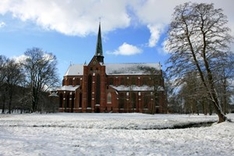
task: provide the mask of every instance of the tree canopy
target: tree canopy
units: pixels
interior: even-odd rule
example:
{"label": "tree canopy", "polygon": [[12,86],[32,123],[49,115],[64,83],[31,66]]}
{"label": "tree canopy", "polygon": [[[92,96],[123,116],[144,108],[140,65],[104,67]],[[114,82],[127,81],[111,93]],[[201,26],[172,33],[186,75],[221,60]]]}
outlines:
{"label": "tree canopy", "polygon": [[56,56],[51,53],[49,53],[45,52],[38,48],[31,48],[33,49],[28,49],[25,53],[25,54],[27,58],[24,64],[25,70],[25,72],[27,76],[27,81],[30,87],[31,93],[32,107],[32,111],[36,111],[37,109],[39,99],[40,101],[40,96],[41,92],[56,85],[59,81],[57,73],[57,66],[56,68],[57,63]]}
{"label": "tree canopy", "polygon": [[4,56],[0,55],[0,108],[2,109],[2,113],[5,113],[5,109],[7,109],[9,114],[14,109],[26,110],[31,112],[38,111],[43,111],[43,107],[49,108],[51,107],[45,104],[48,103],[49,98],[46,92],[58,86],[59,82],[57,71],[57,61],[55,55],[44,51],[39,48],[33,48],[27,50],[24,54],[26,59],[19,61],[12,59],[7,58]]}
{"label": "tree canopy", "polygon": [[[228,59],[233,56],[233,54],[230,49],[230,45],[233,41],[233,38],[230,34],[231,29],[227,27],[227,17],[223,13],[222,9],[215,9],[213,4],[197,3],[193,3],[189,2],[181,5],[176,6],[173,15],[168,32],[168,39],[166,45],[166,47],[170,53],[170,56],[167,62],[169,65],[168,69],[170,76],[176,79],[181,82],[179,84],[183,83],[183,78],[186,74],[190,73],[197,72],[200,79],[205,89],[207,97],[213,104],[216,111],[219,117],[219,122],[225,121],[226,118],[222,111],[220,100],[217,91],[217,83],[221,77],[216,75],[223,75],[222,71],[227,71],[229,66],[233,64],[233,60]],[[233,78],[233,71],[231,71],[230,77]]]}

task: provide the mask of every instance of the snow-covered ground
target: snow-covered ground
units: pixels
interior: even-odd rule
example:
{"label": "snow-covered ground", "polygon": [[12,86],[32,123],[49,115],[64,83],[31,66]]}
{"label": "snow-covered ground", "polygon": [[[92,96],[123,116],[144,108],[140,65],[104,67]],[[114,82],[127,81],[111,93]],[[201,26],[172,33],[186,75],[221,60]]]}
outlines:
{"label": "snow-covered ground", "polygon": [[[219,124],[214,124],[209,127],[178,129],[164,129],[173,127],[175,125],[181,125],[189,123],[208,122],[217,120],[217,116],[191,115],[152,115],[132,113],[130,114],[95,114],[75,113],[71,114],[65,113],[57,113],[55,114],[38,114],[8,115],[0,115],[0,156],[16,155],[39,156],[45,155],[52,156],[74,156],[91,155],[100,156],[98,155],[106,156],[119,155],[123,156],[127,155],[136,156],[154,155],[162,156],[166,155],[179,156],[183,155],[230,156],[234,155],[234,123],[226,122]],[[234,120],[234,114],[229,114],[228,117]]]}

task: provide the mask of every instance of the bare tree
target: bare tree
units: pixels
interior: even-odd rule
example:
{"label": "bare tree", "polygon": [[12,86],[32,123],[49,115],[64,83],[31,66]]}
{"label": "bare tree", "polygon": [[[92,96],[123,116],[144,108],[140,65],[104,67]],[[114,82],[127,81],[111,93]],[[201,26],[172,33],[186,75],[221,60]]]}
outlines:
{"label": "bare tree", "polygon": [[6,70],[6,66],[7,58],[5,56],[1,55],[0,56],[0,96],[2,107],[2,113],[5,113],[5,107],[6,99],[5,86]]}
{"label": "bare tree", "polygon": [[0,56],[0,87],[4,84],[4,80],[6,75],[5,74],[5,68],[7,60],[7,58],[5,56],[1,55]]}
{"label": "bare tree", "polygon": [[48,88],[52,88],[56,86],[59,81],[58,79],[57,70],[57,66],[56,68],[57,63],[56,56],[51,53],[49,53],[45,52],[38,48],[31,48],[33,49],[28,49],[25,53],[25,54],[27,58],[24,64],[26,75],[27,73],[27,81],[30,88],[31,99],[32,105],[32,111],[34,112],[40,109],[38,107],[39,103],[41,97],[42,99],[42,91],[46,91]]}
{"label": "bare tree", "polygon": [[187,113],[195,113],[200,114],[198,113],[203,112],[205,115],[208,112],[203,110],[207,110],[207,104],[205,99],[207,99],[207,95],[202,83],[197,72],[193,72],[191,73],[187,73],[182,79],[183,84],[182,84],[179,93],[178,91],[178,96],[179,96],[183,99],[183,103],[184,111]]}
{"label": "bare tree", "polygon": [[[152,114],[159,113],[159,112],[163,113],[167,113],[167,104],[165,104],[165,102],[163,106],[159,104],[159,101],[160,93],[162,97],[162,95],[165,94],[164,78],[165,74],[162,71],[152,67],[139,67],[142,71],[143,69],[145,73],[149,74],[149,79],[148,84],[151,88],[152,86],[152,91],[147,95],[145,96],[149,96],[151,101],[151,108],[149,113]],[[166,96],[165,97],[166,99]]]}
{"label": "bare tree", "polygon": [[232,91],[234,86],[233,87],[234,67],[234,55],[230,55],[232,56],[229,56],[228,61],[223,62],[223,64],[221,64],[222,68],[217,72],[216,70],[215,75],[215,76],[217,80],[216,87],[219,92],[218,93],[219,98],[221,102],[223,111],[225,114],[228,113],[228,109],[231,102],[231,96],[234,95]]}
{"label": "bare tree", "polygon": [[230,29],[226,25],[228,21],[226,16],[222,13],[222,9],[215,9],[213,4],[197,3],[185,3],[185,4],[177,6],[173,14],[173,18],[169,28],[168,34],[168,38],[166,46],[171,53],[171,55],[167,62],[171,65],[167,69],[170,73],[170,75],[179,78],[184,77],[185,74],[192,71],[197,71],[204,87],[206,91],[207,96],[212,103],[214,107],[219,118],[219,122],[222,122],[226,120],[226,116],[224,114],[222,110],[220,101],[217,93],[215,84],[217,80],[213,73],[219,72],[221,68],[225,67],[220,65],[224,62],[229,63],[228,57],[233,54],[230,51],[229,45],[234,40],[230,34]]}
{"label": "bare tree", "polygon": [[10,115],[12,107],[12,103],[13,97],[14,97],[16,92],[16,88],[18,88],[21,82],[24,81],[24,75],[22,71],[22,66],[18,63],[17,63],[12,59],[8,59],[5,69],[6,73],[5,82],[5,91],[7,95],[8,103],[8,112]]}

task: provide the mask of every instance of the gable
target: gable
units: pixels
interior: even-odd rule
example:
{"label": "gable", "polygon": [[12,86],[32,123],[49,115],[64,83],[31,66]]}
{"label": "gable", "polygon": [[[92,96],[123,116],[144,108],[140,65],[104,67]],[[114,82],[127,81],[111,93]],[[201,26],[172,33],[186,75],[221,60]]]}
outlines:
{"label": "gable", "polygon": [[88,65],[89,67],[93,66],[100,67],[102,64],[102,62],[99,62],[97,58],[99,56],[94,56],[91,61],[90,61]]}

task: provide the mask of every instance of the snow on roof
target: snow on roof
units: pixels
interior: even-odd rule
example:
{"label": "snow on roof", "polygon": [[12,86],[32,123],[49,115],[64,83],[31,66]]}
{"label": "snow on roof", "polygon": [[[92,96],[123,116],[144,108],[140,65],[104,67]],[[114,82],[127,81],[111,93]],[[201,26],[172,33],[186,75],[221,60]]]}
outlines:
{"label": "snow on roof", "polygon": [[83,65],[81,64],[73,64],[75,65],[70,65],[68,68],[67,73],[66,71],[65,76],[76,75],[83,75]]}
{"label": "snow on roof", "polygon": [[109,75],[142,75],[151,73],[148,70],[152,68],[157,70],[161,70],[161,65],[158,63],[124,63],[120,64],[106,64],[106,74]]}
{"label": "snow on roof", "polygon": [[147,86],[148,85],[140,86],[134,86],[136,85],[131,86],[127,86],[123,85],[117,86],[110,85],[110,86],[118,91],[153,91],[153,87]]}
{"label": "snow on roof", "polygon": [[[118,86],[110,85],[110,87],[111,87],[118,91],[154,91],[154,87],[152,86],[142,85],[144,86],[138,86],[134,85],[128,86],[122,85]],[[162,86],[158,86],[158,91],[164,91],[163,87]]]}
{"label": "snow on roof", "polygon": [[[104,64],[106,67],[106,74],[109,75],[142,75],[151,73],[148,70],[152,68],[157,70],[161,70],[161,65],[158,63],[123,63],[121,64]],[[81,64],[76,64],[74,65],[70,65],[66,73],[65,72],[65,76],[79,75],[83,75],[83,65]]]}
{"label": "snow on roof", "polygon": [[62,91],[74,91],[78,88],[79,88],[80,85],[72,86],[73,85],[69,85],[67,86],[63,86],[58,88],[57,90]]}

